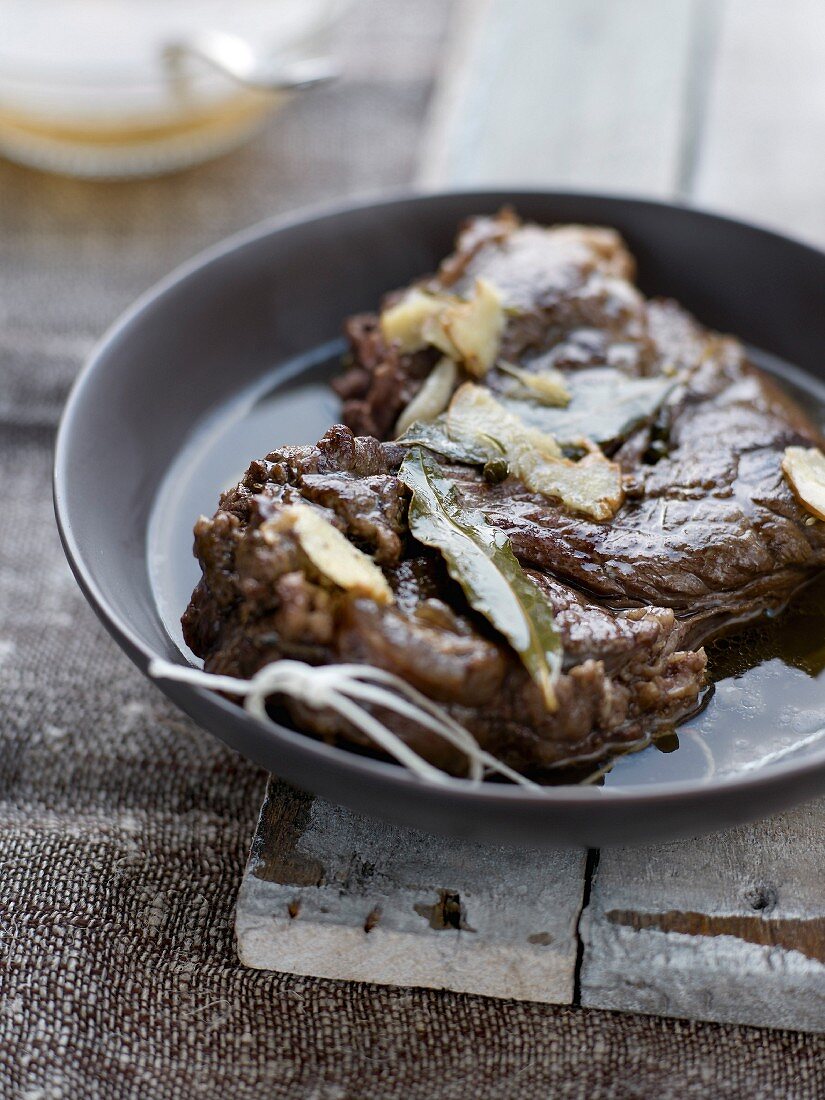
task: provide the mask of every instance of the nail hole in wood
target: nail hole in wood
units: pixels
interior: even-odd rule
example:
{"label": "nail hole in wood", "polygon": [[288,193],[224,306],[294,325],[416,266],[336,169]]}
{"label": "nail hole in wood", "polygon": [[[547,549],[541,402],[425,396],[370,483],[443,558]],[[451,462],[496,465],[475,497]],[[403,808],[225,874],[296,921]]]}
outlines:
{"label": "nail hole in wood", "polygon": [[365,934],[371,932],[379,922],[382,913],[381,906],[375,906],[369,913],[366,918],[364,925]]}
{"label": "nail hole in wood", "polygon": [[778,897],[776,888],[769,884],[763,883],[755,883],[744,892],[744,898],[751,908],[757,911],[767,911],[774,908]]}
{"label": "nail hole in wood", "polygon": [[414,911],[427,920],[431,928],[438,931],[452,929],[474,932],[467,922],[465,908],[461,902],[460,895],[457,891],[442,889],[439,893],[439,899],[434,905],[428,905],[421,903],[413,905]]}

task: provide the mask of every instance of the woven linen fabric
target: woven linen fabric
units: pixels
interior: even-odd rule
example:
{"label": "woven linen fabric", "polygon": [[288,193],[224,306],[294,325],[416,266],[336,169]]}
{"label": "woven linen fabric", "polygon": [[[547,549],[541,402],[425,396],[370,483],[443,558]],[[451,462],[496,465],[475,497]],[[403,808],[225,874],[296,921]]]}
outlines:
{"label": "woven linen fabric", "polygon": [[239,966],[232,941],[233,907],[266,776],[185,719],[130,666],[87,608],[62,557],[52,517],[50,474],[55,423],[72,377],[96,336],[137,293],[188,254],[259,217],[313,199],[384,187],[409,178],[442,36],[446,6],[438,1],[363,3],[338,45],[347,73],[339,86],[294,101],[260,141],[232,157],[178,177],[123,185],[74,183],[0,166],[0,725],[0,1100],[186,1100],[190,1097],[354,1098],[637,1097],[825,1097],[825,1038],[505,1002],[445,993],[391,989],[248,971]]}

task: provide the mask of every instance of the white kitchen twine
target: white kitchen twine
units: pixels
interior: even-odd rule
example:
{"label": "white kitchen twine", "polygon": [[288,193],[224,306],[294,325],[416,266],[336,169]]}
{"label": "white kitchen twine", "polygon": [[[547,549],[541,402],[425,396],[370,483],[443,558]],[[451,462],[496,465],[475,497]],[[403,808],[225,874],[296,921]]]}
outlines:
{"label": "white kitchen twine", "polygon": [[423,759],[399,737],[360,704],[369,703],[407,718],[439,736],[465,754],[469,762],[469,779],[479,784],[486,774],[496,773],[522,787],[537,790],[541,788],[482,749],[472,734],[447,714],[443,709],[398,677],[386,671],[362,664],[342,664],[317,667],[293,660],[279,660],[264,666],[250,680],[219,675],[153,658],[148,669],[150,677],[181,682],[243,697],[244,710],[260,719],[274,725],[266,710],[266,698],[274,694],[286,695],[314,709],[334,711],[361,731],[380,748],[423,780],[443,785],[451,782],[452,776]]}

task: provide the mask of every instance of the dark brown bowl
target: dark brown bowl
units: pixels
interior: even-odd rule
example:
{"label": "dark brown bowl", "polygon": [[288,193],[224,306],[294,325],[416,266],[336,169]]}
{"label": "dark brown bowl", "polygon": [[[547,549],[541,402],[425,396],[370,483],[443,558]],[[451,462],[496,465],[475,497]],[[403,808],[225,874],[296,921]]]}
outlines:
{"label": "dark brown bowl", "polygon": [[[450,247],[456,224],[470,213],[491,212],[510,202],[526,220],[607,223],[622,231],[639,261],[643,290],[676,297],[706,322],[803,369],[811,392],[821,397],[825,363],[825,254],[782,236],[732,220],[667,204],[604,196],[531,192],[471,192],[402,197],[263,223],[193,260],[146,294],[104,338],[73,389],[60,426],[55,465],[55,506],[64,548],[79,584],[109,631],[144,673],[152,656],[183,661],[169,617],[161,614],[150,574],[149,524],[166,476],[190,435],[284,362],[301,374],[294,357],[335,340],[346,315],[374,307],[383,292],[435,267]],[[399,767],[322,744],[294,730],[258,722],[236,706],[204,690],[163,680],[158,686],[196,721],[242,753],[296,784],[349,807],[432,831],[499,842],[601,845],[675,839],[759,817],[825,791],[825,743],[783,763],[728,777],[612,789],[563,785],[535,793],[504,785],[474,786],[458,779],[445,788],[426,785]]]}

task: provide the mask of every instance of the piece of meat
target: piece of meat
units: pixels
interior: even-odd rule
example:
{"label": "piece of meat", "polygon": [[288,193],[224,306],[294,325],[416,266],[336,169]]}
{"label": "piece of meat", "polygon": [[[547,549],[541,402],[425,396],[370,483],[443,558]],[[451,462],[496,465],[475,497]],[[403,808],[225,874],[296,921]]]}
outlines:
{"label": "piece of meat", "polygon": [[650,466],[636,456],[624,455],[623,469],[634,486],[633,495],[610,524],[596,524],[557,509],[548,509],[546,501],[506,482],[490,489],[467,483],[467,497],[482,506],[489,519],[506,530],[520,559],[584,588],[613,606],[654,602],[671,607],[692,624],[692,643],[698,644],[725,623],[783,608],[793,591],[825,564],[825,547],[822,524],[807,525],[807,513],[794,501],[778,464],[785,446],[816,444],[816,433],[780,398],[772,384],[741,360],[706,364],[691,379],[681,400],[667,410],[667,452]]}
{"label": "piece of meat", "polygon": [[[185,638],[209,670],[246,677],[281,656],[317,663],[361,661],[392,671],[448,709],[491,752],[510,765],[539,776],[564,763],[600,759],[618,748],[640,745],[696,710],[705,683],[702,643],[735,625],[783,607],[793,593],[825,566],[825,524],[812,523],[783,480],[779,460],[786,445],[821,445],[818,429],[768,378],[749,364],[739,342],[706,331],[673,302],[646,301],[631,284],[634,262],[616,233],[602,228],[523,226],[508,212],[467,223],[455,252],[425,285],[462,292],[481,274],[496,284],[510,309],[503,342],[507,357],[523,363],[538,355],[564,372],[609,366],[631,376],[674,374],[679,382],[655,420],[617,443],[614,458],[622,467],[627,501],[609,523],[594,523],[530,491],[512,477],[491,485],[475,467],[446,466],[466,502],[507,532],[518,559],[551,602],[564,643],[564,664],[553,714],[514,653],[471,608],[436,554],[415,543],[407,529],[408,492],[395,476],[406,452],[399,444],[358,437],[344,426],[333,427],[315,447],[283,448],[252,464],[240,484],[223,495],[217,515],[195,525],[195,551],[204,573],[183,619]],[[435,361],[430,351],[405,356],[383,343],[376,316],[350,321],[351,361],[337,385],[351,429],[385,437]],[[331,587],[309,572],[288,533],[274,543],[261,536],[260,525],[297,499],[310,503],[382,567],[395,593],[395,604],[385,606]],[[368,747],[362,734],[330,714],[285,701],[295,721],[310,732]],[[460,773],[462,757],[434,737],[393,717],[392,727],[429,760]]]}
{"label": "piece of meat", "polygon": [[[495,217],[472,219],[459,235],[456,252],[441,265],[438,274],[419,283],[426,289],[465,293],[479,275],[489,279],[500,290],[511,315],[502,344],[502,357],[515,362],[524,356],[552,352],[551,365],[567,369],[615,362],[645,374],[655,370],[655,352],[646,330],[645,301],[631,282],[636,266],[620,236],[614,230],[581,226],[543,227],[522,225],[508,210]],[[383,341],[376,315],[358,315],[345,325],[352,350],[349,368],[333,384],[343,401],[343,420],[357,433],[384,438],[425,379],[438,355],[430,350],[404,356]],[[395,292],[385,297],[385,304],[400,296]]]}
{"label": "piece of meat", "polygon": [[[514,766],[531,771],[602,754],[606,745],[637,744],[696,705],[702,682],[704,654],[681,651],[682,626],[668,608],[613,610],[593,605],[571,588],[545,574],[532,573],[554,606],[565,647],[565,671],[558,686],[559,710],[549,715],[539,691],[510,650],[474,615],[436,555],[402,539],[408,493],[394,475],[404,453],[397,445],[359,439],[340,425],[331,429],[315,448],[288,448],[252,465],[240,485],[224,495],[217,515],[196,524],[196,553],[205,572],[183,619],[186,642],[204,658],[207,671],[247,677],[280,656],[317,663],[359,661],[389,670],[448,708],[489,750]],[[297,547],[286,535],[273,544],[260,535],[260,525],[298,497],[313,504],[359,546],[382,558],[397,601],[388,607],[329,588],[302,573]],[[442,742],[413,728],[404,731],[415,748],[442,765],[460,769],[462,759]],[[330,718],[299,707],[305,726],[328,733]],[[363,740],[356,730],[347,731],[350,739]]]}

